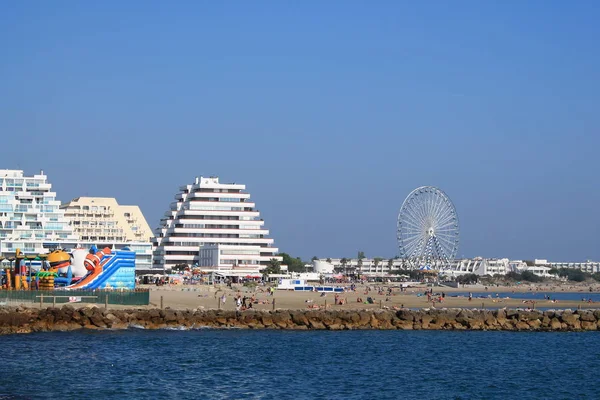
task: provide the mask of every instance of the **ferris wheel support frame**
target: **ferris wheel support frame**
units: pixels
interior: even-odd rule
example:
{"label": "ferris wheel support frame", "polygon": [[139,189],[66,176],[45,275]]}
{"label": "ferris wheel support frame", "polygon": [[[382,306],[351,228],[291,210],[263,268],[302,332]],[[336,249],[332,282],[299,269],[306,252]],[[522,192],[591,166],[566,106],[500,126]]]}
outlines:
{"label": "ferris wheel support frame", "polygon": [[410,266],[417,267],[427,264],[435,268],[448,266],[458,253],[458,247],[460,240],[459,221],[455,206],[445,192],[434,186],[423,186],[413,190],[405,199],[398,214],[397,231],[397,239],[401,257],[405,259]]}

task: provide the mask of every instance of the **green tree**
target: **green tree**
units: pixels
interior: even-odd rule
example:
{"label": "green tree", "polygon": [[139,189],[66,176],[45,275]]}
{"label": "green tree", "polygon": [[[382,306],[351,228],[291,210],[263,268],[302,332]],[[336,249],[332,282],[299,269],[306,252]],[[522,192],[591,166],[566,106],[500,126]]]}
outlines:
{"label": "green tree", "polygon": [[331,258],[327,258],[326,261],[327,263],[331,263],[332,261],[332,259]]}
{"label": "green tree", "polygon": [[315,261],[319,259],[318,258],[317,256],[313,256],[311,259],[311,261]]}
{"label": "green tree", "polygon": [[379,257],[375,257],[374,260],[375,270],[377,270],[377,268],[383,259],[384,258]]}
{"label": "green tree", "polygon": [[392,268],[394,263],[394,259],[390,258],[389,260],[388,258],[387,265],[388,267],[391,272],[391,270]]}
{"label": "green tree", "polygon": [[521,277],[523,281],[534,282],[539,282],[544,281],[542,280],[544,279],[530,271],[525,271],[521,273]]}
{"label": "green tree", "polygon": [[356,257],[360,260],[365,258],[365,253],[362,251],[358,251],[358,257]]}
{"label": "green tree", "polygon": [[569,269],[571,268],[567,269],[567,276],[568,280],[576,282],[582,282],[586,280],[590,275],[578,269]]}
{"label": "green tree", "polygon": [[172,271],[184,271],[189,269],[189,268],[188,264],[184,263],[182,264],[176,264],[176,265],[172,267]]}
{"label": "green tree", "polygon": [[305,269],[304,264],[305,264],[300,258],[300,257],[293,258],[293,257],[286,253],[281,253],[277,254],[283,258],[282,263],[283,265],[287,265],[288,267],[288,271],[293,272],[304,272]]}
{"label": "green tree", "polygon": [[272,258],[267,265],[265,269],[263,269],[263,277],[264,279],[268,278],[270,274],[280,274],[281,272],[281,265],[280,261],[274,258]]}
{"label": "green tree", "polygon": [[[347,263],[350,261],[345,257],[340,260],[340,261],[342,268],[342,269],[345,273],[346,269]],[[342,271],[337,271],[340,272]]]}
{"label": "green tree", "polygon": [[458,276],[455,281],[462,284],[466,284],[477,283],[478,279],[479,279],[478,275],[474,274],[467,274],[459,276]]}

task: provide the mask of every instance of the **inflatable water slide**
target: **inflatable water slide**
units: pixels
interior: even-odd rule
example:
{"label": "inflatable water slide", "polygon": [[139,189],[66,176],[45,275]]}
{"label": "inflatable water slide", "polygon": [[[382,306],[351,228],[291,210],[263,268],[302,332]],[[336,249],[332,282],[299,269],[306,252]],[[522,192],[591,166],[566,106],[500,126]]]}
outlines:
{"label": "inflatable water slide", "polygon": [[98,289],[135,289],[135,252],[124,249],[122,250],[112,251],[108,248],[98,251],[94,248],[86,257],[84,261],[84,265],[88,273],[84,276],[76,283],[65,287],[65,289],[89,290]]}

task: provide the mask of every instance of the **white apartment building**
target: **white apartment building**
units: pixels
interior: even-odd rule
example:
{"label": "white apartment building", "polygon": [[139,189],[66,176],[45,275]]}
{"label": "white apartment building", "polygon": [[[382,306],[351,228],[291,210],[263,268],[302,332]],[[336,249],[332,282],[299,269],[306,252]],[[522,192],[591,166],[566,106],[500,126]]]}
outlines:
{"label": "white apartment building", "polygon": [[409,268],[403,259],[385,259],[365,258],[361,260],[355,259],[324,258],[312,261],[312,268],[314,272],[326,274],[331,273],[339,273],[358,274],[368,276],[386,276],[400,269]]}
{"label": "white apartment building", "polygon": [[65,249],[88,248],[95,244],[98,248],[109,247],[116,250],[126,248],[136,252],[136,270],[143,271],[152,269],[152,243],[148,240],[144,242],[125,242],[116,237],[112,238],[108,237],[102,240],[82,240],[74,230],[70,220],[65,215],[65,210],[60,208],[61,204],[43,172],[32,176],[24,176],[23,170],[0,170],[0,252],[4,255],[13,255],[18,248],[25,254],[44,254],[55,248],[60,247]]}
{"label": "white apartment building", "polygon": [[65,204],[61,205],[61,209],[64,210],[65,215],[71,222],[74,232],[78,234],[81,240],[88,241],[144,242],[150,242],[153,235],[149,226],[143,214],[138,206],[130,206],[119,205],[115,198],[93,197],[78,197]]}
{"label": "white apartment building", "polygon": [[[418,268],[402,259],[384,259],[366,258],[361,260],[357,259],[347,259],[342,263],[343,259],[337,258],[322,258],[312,262],[313,272],[328,274],[338,272],[345,273],[358,274],[375,277],[380,276],[385,276],[396,272],[401,269],[414,269]],[[511,271],[521,272],[526,266],[525,262],[519,260],[513,261],[506,258],[500,259],[487,259],[480,257],[470,259],[461,259],[452,261],[449,265],[433,269],[438,269],[441,274],[453,277],[467,274],[486,275],[504,275]],[[543,271],[533,270],[531,272],[545,276]]]}
{"label": "white apartment building", "polygon": [[261,256],[262,248],[258,245],[235,245],[213,244],[200,246],[198,264],[198,266],[203,267],[231,268],[241,266],[253,266],[258,265],[263,256]]}
{"label": "white apartment building", "polygon": [[583,272],[594,273],[600,272],[600,262],[596,261],[591,261],[589,260],[584,262],[551,262],[546,264],[553,268],[566,268],[579,269],[583,271]]}
{"label": "white apartment building", "polygon": [[515,271],[518,267],[525,266],[525,263],[521,261],[511,261],[507,258],[497,259],[488,259],[480,257],[477,257],[472,259],[465,259],[455,260],[446,268],[442,269],[442,271],[445,275],[452,276],[456,276],[468,274],[475,274],[481,276],[488,275],[492,276],[497,275],[506,275],[508,272]]}
{"label": "white apartment building", "polygon": [[[169,270],[177,264],[199,265],[201,258],[201,246],[224,245],[228,248],[208,247],[203,249],[209,252],[222,251],[232,252],[216,261],[207,262],[209,256],[203,257],[203,264],[214,263],[233,266],[243,264],[247,267],[252,266],[259,270],[265,267],[273,257],[280,261],[281,257],[274,256],[279,250],[273,246],[274,240],[268,237],[269,231],[264,227],[264,223],[250,198],[250,194],[245,192],[245,185],[236,183],[226,184],[220,183],[218,177],[197,177],[192,184],[182,186],[161,222],[161,226],[156,230],[154,258],[154,267]],[[212,265],[216,268],[220,265]]]}
{"label": "white apartment building", "polygon": [[17,248],[27,254],[34,254],[45,253],[50,248],[59,243],[78,240],[78,236],[73,230],[60,207],[60,202],[56,198],[56,193],[52,191],[52,187],[43,171],[33,176],[24,176],[23,170],[16,170],[0,169],[0,253],[14,253]]}

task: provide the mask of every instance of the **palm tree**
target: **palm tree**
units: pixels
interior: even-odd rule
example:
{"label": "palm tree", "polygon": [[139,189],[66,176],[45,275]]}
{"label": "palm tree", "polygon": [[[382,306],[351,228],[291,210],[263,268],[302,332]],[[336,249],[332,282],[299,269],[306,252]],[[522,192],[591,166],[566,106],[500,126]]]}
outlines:
{"label": "palm tree", "polygon": [[272,258],[267,265],[265,269],[263,269],[263,279],[266,280],[269,276],[271,274],[277,274],[281,273],[280,261],[274,258]]}
{"label": "palm tree", "polygon": [[380,257],[375,257],[374,260],[375,272],[377,272],[377,268],[380,263],[383,259]]}
{"label": "palm tree", "polygon": [[327,258],[326,261],[327,263],[331,263],[332,262],[331,258]]}
{"label": "palm tree", "polygon": [[340,262],[345,273],[347,262],[348,264],[348,259],[344,257],[344,258],[341,259]]}

